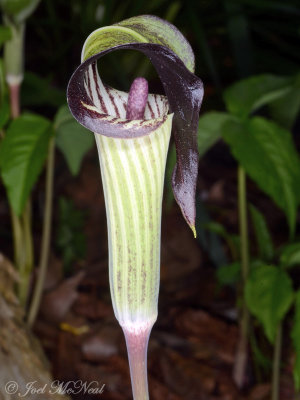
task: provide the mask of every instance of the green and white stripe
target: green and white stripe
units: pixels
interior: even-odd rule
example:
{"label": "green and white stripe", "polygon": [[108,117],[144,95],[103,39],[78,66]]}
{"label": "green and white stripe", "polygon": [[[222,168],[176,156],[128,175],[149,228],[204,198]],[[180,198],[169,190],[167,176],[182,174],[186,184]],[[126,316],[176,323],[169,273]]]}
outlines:
{"label": "green and white stripe", "polygon": [[98,149],[105,196],[109,243],[109,263],[110,285],[113,305],[115,314],[121,326],[129,326],[133,323],[136,329],[138,325],[156,321],[160,268],[160,238],[161,210],[165,165],[171,130],[172,116],[170,114],[165,123],[157,130],[146,136],[132,139],[117,139],[95,134]]}

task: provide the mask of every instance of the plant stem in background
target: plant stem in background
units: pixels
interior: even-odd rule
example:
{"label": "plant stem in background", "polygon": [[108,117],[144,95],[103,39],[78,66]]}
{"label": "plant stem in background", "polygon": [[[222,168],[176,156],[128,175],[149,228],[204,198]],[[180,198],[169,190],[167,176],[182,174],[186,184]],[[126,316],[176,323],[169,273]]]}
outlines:
{"label": "plant stem in background", "polygon": [[24,257],[21,264],[19,266],[20,281],[19,282],[19,298],[22,305],[25,306],[27,301],[28,291],[30,280],[31,272],[33,267],[34,261],[34,256],[32,235],[31,222],[31,203],[29,199],[23,213],[20,219],[23,229],[22,233],[23,251]]}
{"label": "plant stem in background", "polygon": [[20,100],[19,102],[20,94],[20,88],[21,82],[13,81],[8,83],[9,87],[10,97],[10,104],[11,116],[13,119],[17,118],[20,114]]}
{"label": "plant stem in background", "polygon": [[51,233],[52,208],[53,190],[54,165],[55,153],[55,145],[54,138],[52,138],[49,143],[49,148],[46,175],[45,209],[44,221],[43,226],[42,241],[40,258],[38,274],[37,281],[34,290],[32,300],[30,306],[27,320],[29,327],[32,327],[36,318],[38,311],[45,280],[49,256]]}
{"label": "plant stem in background", "polygon": [[281,349],[282,345],[282,324],[279,324],[278,328],[275,342],[273,359],[272,372],[272,395],[271,399],[274,400],[279,400],[280,374]]}
{"label": "plant stem in background", "polygon": [[[4,15],[3,19],[6,26],[10,28],[12,36],[10,40],[6,41],[4,45],[4,60],[6,79],[10,87],[14,85],[18,85],[18,89],[23,79],[24,52],[25,23],[25,22],[18,23],[13,21],[8,17]],[[16,102],[14,105],[17,106]]]}
{"label": "plant stem in background", "polygon": [[[242,293],[244,293],[245,284],[249,273],[249,254],[248,233],[247,210],[246,183],[246,175],[244,170],[240,165],[238,168],[238,201],[239,225],[241,253],[242,283]],[[233,377],[238,387],[242,387],[244,382],[246,370],[248,354],[248,342],[249,320],[250,320],[248,308],[243,297],[240,321],[240,337],[238,342],[235,362],[233,372]]]}
{"label": "plant stem in background", "polygon": [[[16,215],[13,209],[11,209],[11,215],[13,232],[14,242],[14,255],[16,268],[18,269],[20,276],[18,284],[18,293],[21,304],[25,306],[27,298],[27,294],[29,283],[29,276],[33,266],[33,244],[31,231],[30,210],[30,202],[29,200],[21,217]],[[20,113],[20,88],[22,79],[8,75],[7,80],[9,89],[10,99],[11,116],[14,119],[18,117]],[[9,52],[4,54],[10,54]]]}
{"label": "plant stem in background", "polygon": [[[10,99],[10,106],[11,116],[14,120],[20,116],[20,89],[23,78],[24,50],[24,44],[25,22],[19,23],[13,22],[9,17],[4,16],[4,22],[10,28],[12,35],[11,39],[4,44],[4,60],[6,80],[8,84]],[[14,240],[14,251],[15,263],[20,275],[18,291],[20,301],[23,306],[26,306],[28,288],[29,284],[30,276],[33,266],[33,243],[31,229],[31,205],[29,200],[21,217],[17,216],[13,210],[11,210],[12,225]]]}

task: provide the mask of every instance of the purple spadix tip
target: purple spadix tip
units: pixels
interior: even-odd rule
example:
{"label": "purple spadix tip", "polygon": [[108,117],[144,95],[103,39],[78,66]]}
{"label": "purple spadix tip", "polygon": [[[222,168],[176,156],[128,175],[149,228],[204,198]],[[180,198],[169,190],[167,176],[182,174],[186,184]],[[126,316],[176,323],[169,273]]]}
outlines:
{"label": "purple spadix tip", "polygon": [[147,101],[148,97],[148,84],[147,80],[141,77],[137,77],[132,83],[129,93],[127,106],[126,119],[133,120],[139,120],[144,119],[144,114]]}

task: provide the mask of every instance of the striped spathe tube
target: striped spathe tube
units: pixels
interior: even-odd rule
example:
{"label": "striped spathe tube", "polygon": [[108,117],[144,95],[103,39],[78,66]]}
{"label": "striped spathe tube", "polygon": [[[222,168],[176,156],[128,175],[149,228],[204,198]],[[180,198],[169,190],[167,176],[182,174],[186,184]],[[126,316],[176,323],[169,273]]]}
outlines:
{"label": "striped spathe tube", "polygon": [[[157,303],[159,287],[160,247],[160,234],[162,199],[166,160],[172,125],[172,114],[169,114],[162,124],[148,135],[134,138],[121,139],[95,134],[100,163],[102,180],[105,197],[108,231],[109,249],[109,273],[111,294],[115,315],[121,326],[135,326],[154,323],[157,316]],[[146,106],[145,119],[150,118],[152,113],[157,118],[167,113],[167,103],[164,97],[157,95],[150,95]],[[125,108],[119,105],[119,116],[125,118]],[[123,98],[126,102],[126,93]]]}

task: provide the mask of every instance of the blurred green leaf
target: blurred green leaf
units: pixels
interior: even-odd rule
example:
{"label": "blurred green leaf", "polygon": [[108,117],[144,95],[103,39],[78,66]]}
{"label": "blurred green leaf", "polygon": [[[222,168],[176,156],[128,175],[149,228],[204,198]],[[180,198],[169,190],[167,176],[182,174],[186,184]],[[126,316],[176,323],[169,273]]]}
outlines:
{"label": "blurred green leaf", "polygon": [[86,254],[86,238],[83,232],[85,217],[85,213],[75,208],[73,201],[63,197],[59,197],[59,218],[56,236],[56,245],[61,253],[63,260],[65,273],[68,274],[71,272],[71,267],[72,263],[83,259]]}
{"label": "blurred green leaf", "polygon": [[281,251],[280,259],[280,263],[284,268],[288,268],[300,265],[300,243],[291,243],[293,244],[289,244],[285,245]]}
{"label": "blurred green leaf", "polygon": [[41,0],[0,0],[0,6],[4,13],[8,15],[9,16],[14,18],[16,22],[22,22],[32,14],[38,5],[40,1]]}
{"label": "blurred green leaf", "polygon": [[225,228],[222,224],[212,221],[209,222],[203,225],[204,228],[221,236],[224,238],[228,236],[230,236],[229,235]]}
{"label": "blurred green leaf", "polygon": [[45,160],[47,156],[49,140],[52,132],[52,126],[48,120],[38,115],[30,114],[23,114],[18,118],[11,122],[1,143],[0,150],[0,166],[2,179],[7,191],[9,202],[14,211],[17,215],[21,215],[29,195],[42,170]]}
{"label": "blurred green leaf", "polygon": [[211,77],[213,83],[216,89],[219,94],[221,93],[221,82],[218,69],[217,69],[211,46],[209,44],[207,38],[207,33],[203,26],[201,15],[196,15],[193,3],[187,1],[187,7],[188,23],[194,33],[195,39],[198,45],[201,52],[201,63],[205,63],[207,68],[208,73]]}
{"label": "blurred green leaf", "polygon": [[249,76],[253,71],[254,64],[253,59],[253,48],[251,38],[249,31],[248,20],[243,5],[235,0],[228,0],[224,2],[224,6],[227,12],[227,29],[234,57],[234,59],[239,78]]}
{"label": "blurred green leaf", "polygon": [[282,77],[269,74],[264,74],[262,75],[254,76],[240,81],[227,88],[224,93],[224,100],[228,111],[233,114],[239,117],[244,118],[248,116],[253,112],[259,108],[274,101],[290,92],[293,87],[295,78],[293,77]]}
{"label": "blurred green leaf", "polygon": [[249,206],[252,221],[255,233],[257,243],[259,252],[259,257],[265,261],[271,261],[274,255],[274,250],[272,240],[266,221],[264,217],[257,209],[257,208],[252,205]]}
{"label": "blurred green leaf", "polygon": [[55,120],[56,144],[63,154],[70,170],[73,175],[77,175],[79,171],[84,156],[92,147],[94,143],[94,138],[92,133],[77,122],[71,114],[67,106],[62,106],[56,115]]}
{"label": "blurred green leaf", "polygon": [[227,265],[219,267],[216,271],[216,275],[218,282],[222,285],[233,285],[240,281],[241,266],[240,262],[234,262],[234,263]]}
{"label": "blurred green leaf", "polygon": [[2,129],[8,121],[10,116],[10,110],[9,97],[5,80],[5,76],[4,65],[2,58],[0,58],[0,129]]}
{"label": "blurred green leaf", "polygon": [[255,117],[250,120],[240,121],[229,121],[224,124],[222,129],[224,140],[229,144],[232,154],[244,168],[247,174],[253,179],[263,192],[269,195],[278,206],[285,212],[290,230],[291,235],[294,233],[296,218],[296,213],[300,198],[300,164],[299,157],[292,140],[290,132],[282,128],[275,123],[259,117]]}
{"label": "blurred green leaf", "polygon": [[12,36],[12,33],[10,27],[6,26],[0,25],[0,46],[8,40],[10,40]]}
{"label": "blurred green leaf", "polygon": [[300,74],[298,74],[295,79],[294,84],[288,92],[287,94],[274,101],[269,104],[270,113],[273,119],[288,129],[292,129],[299,114],[300,110]]}
{"label": "blurred green leaf", "polygon": [[300,291],[299,289],[296,293],[295,298],[295,308],[294,321],[291,333],[293,344],[296,354],[296,359],[294,365],[293,371],[294,379],[294,383],[296,391],[300,391],[300,339],[299,341],[300,335]]}
{"label": "blurred green leaf", "polygon": [[262,324],[266,335],[270,342],[274,343],[278,325],[282,320],[291,306],[294,298],[294,294],[290,277],[282,270],[273,266],[263,265],[252,270],[245,286],[245,300],[250,311]]}
{"label": "blurred green leaf", "polygon": [[267,357],[265,353],[264,348],[261,349],[259,345],[255,336],[255,332],[251,333],[250,332],[250,337],[251,349],[253,353],[255,365],[260,365],[267,374],[269,374],[272,369],[272,363],[271,359]]}
{"label": "blurred green leaf", "polygon": [[66,99],[66,96],[64,91],[56,88],[52,85],[49,79],[42,78],[35,74],[30,72],[26,72],[23,83],[21,97],[22,105],[26,107],[39,106],[43,106],[47,105],[57,108],[65,103]]}
{"label": "blurred green leaf", "polygon": [[201,158],[221,137],[222,133],[222,127],[224,123],[230,120],[233,120],[233,118],[230,114],[222,112],[218,112],[212,111],[213,112],[208,112],[203,115],[199,118],[198,133],[197,139],[198,141],[198,150]]}
{"label": "blurred green leaf", "polygon": [[0,129],[1,129],[6,125],[9,120],[10,116],[10,106],[8,96],[4,96],[6,97],[2,100],[0,108]]}
{"label": "blurred green leaf", "polygon": [[0,58],[0,105],[2,105],[2,102],[7,92],[7,88],[5,80],[5,72],[4,63],[2,58]]}
{"label": "blurred green leaf", "polygon": [[203,224],[203,228],[222,237],[226,242],[229,248],[233,260],[237,260],[239,255],[240,244],[238,235],[231,234],[227,232],[227,231],[223,225],[213,221],[209,221],[208,223]]}
{"label": "blurred green leaf", "polygon": [[179,11],[182,6],[181,2],[179,1],[174,1],[169,5],[164,18],[166,20],[169,22],[173,23],[173,22],[177,15]]}
{"label": "blurred green leaf", "polygon": [[196,223],[197,239],[200,243],[203,249],[207,252],[209,257],[212,261],[217,267],[228,264],[228,260],[223,248],[223,244],[218,235],[214,231],[209,231],[206,227],[212,222],[209,214],[202,200],[198,196],[196,203]]}

